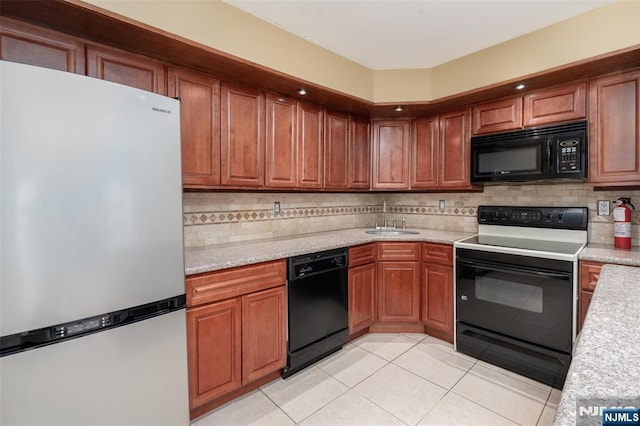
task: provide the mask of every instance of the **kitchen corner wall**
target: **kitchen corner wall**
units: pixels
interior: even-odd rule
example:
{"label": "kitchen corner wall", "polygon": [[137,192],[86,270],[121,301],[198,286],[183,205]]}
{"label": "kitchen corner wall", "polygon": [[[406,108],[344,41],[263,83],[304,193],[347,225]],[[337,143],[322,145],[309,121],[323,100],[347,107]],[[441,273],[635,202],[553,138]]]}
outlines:
{"label": "kitchen corner wall", "polygon": [[[609,244],[613,243],[613,216],[597,216],[596,200],[615,200],[620,196],[630,197],[640,206],[640,190],[630,191],[595,191],[587,183],[557,183],[542,185],[488,185],[482,193],[244,193],[227,192],[204,193],[185,193],[183,197],[185,234],[185,247],[191,247],[277,237],[289,237],[302,234],[360,227],[372,227],[376,221],[382,222],[382,204],[385,200],[389,207],[388,221],[397,220],[398,225],[404,217],[409,228],[415,227],[473,233],[477,231],[476,210],[478,205],[567,206],[585,206],[589,208],[589,242]],[[640,209],[632,214],[632,240],[634,245],[640,245]],[[279,201],[281,206],[280,215],[273,214],[273,201]],[[445,211],[440,211],[438,207],[439,200],[445,200]]]}

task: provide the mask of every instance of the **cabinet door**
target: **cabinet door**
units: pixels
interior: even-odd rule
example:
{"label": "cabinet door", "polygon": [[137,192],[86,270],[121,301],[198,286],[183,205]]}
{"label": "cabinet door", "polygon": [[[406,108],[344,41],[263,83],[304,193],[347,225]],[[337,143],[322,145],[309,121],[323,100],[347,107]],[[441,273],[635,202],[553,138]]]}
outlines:
{"label": "cabinet door", "polygon": [[452,267],[430,264],[422,264],[422,321],[427,327],[437,329],[445,332],[453,338],[453,276]]}
{"label": "cabinet door", "polygon": [[376,321],[375,267],[375,263],[370,263],[360,266],[349,268],[348,286],[349,290],[349,308],[348,312],[349,320],[349,332],[352,334],[369,326]]}
{"label": "cabinet door", "polygon": [[388,261],[388,262],[378,262],[378,320],[382,322],[420,322],[420,266],[419,262]]}
{"label": "cabinet door", "polygon": [[164,95],[166,95],[166,87],[165,66],[162,62],[151,59],[147,57],[116,49],[99,46],[89,45],[86,50],[87,58],[87,72],[89,76],[106,80],[152,92]]}
{"label": "cabinet door", "polygon": [[268,187],[295,188],[297,181],[297,159],[296,136],[296,101],[291,99],[267,93],[266,100],[266,142],[265,165],[265,185]]}
{"label": "cabinet door", "polygon": [[373,126],[373,180],[372,185],[374,189],[409,189],[409,121],[403,120],[389,120],[387,121],[374,121]]}
{"label": "cabinet door", "polygon": [[190,408],[195,408],[241,386],[241,308],[240,297],[187,310],[188,359]]}
{"label": "cabinet door", "polygon": [[523,120],[522,112],[523,108],[523,101],[522,97],[512,98],[489,102],[473,106],[472,112],[473,118],[473,133],[474,135],[518,129],[522,128]]}
{"label": "cabinet door", "polygon": [[168,72],[168,90],[169,96],[180,97],[183,186],[188,187],[205,187],[216,186],[220,184],[220,90],[220,82],[212,77],[185,69],[175,68],[170,68]]}
{"label": "cabinet door", "polygon": [[349,184],[349,116],[327,111],[325,118],[324,160],[324,188],[348,188]]}
{"label": "cabinet door", "polygon": [[0,16],[0,59],[53,69],[81,74],[85,74],[85,46],[79,40],[65,34],[26,24],[6,18]]}
{"label": "cabinet door", "polygon": [[438,184],[440,188],[455,189],[467,189],[472,188],[470,181],[470,111],[466,109],[462,111],[452,112],[441,115],[439,123],[440,127],[440,171],[438,175]]}
{"label": "cabinet door", "polygon": [[589,182],[598,186],[611,186],[640,185],[640,69],[636,71],[604,77],[593,80],[590,84],[589,146]]}
{"label": "cabinet door", "polygon": [[242,379],[244,385],[257,379],[282,368],[286,365],[286,286],[275,288],[251,294],[242,297]]}
{"label": "cabinet door", "polygon": [[264,131],[263,127],[264,115],[263,94],[258,90],[252,88],[225,83],[221,83],[221,96],[222,100],[221,111],[221,184],[224,185],[246,187],[261,187],[264,183],[263,163],[264,159]]}
{"label": "cabinet door", "polygon": [[370,189],[371,163],[370,122],[352,118],[351,123],[350,151],[349,162],[349,174],[350,178],[349,187],[356,189]]}
{"label": "cabinet door", "polygon": [[298,187],[307,188],[321,188],[323,183],[323,139],[324,113],[321,107],[310,104],[298,103],[297,112],[297,141],[298,163]]}
{"label": "cabinet door", "polygon": [[437,188],[438,182],[438,158],[439,134],[438,117],[432,117],[417,119],[412,122],[411,147],[411,188],[418,189],[430,189]]}
{"label": "cabinet door", "polygon": [[528,94],[524,96],[524,126],[534,126],[559,122],[573,120],[582,119],[586,117],[586,83],[579,83],[566,86],[552,88]]}
{"label": "cabinet door", "polygon": [[580,289],[593,292],[595,289],[595,287],[602,269],[603,263],[598,262],[580,261],[579,268],[579,273]]}
{"label": "cabinet door", "polygon": [[598,262],[580,261],[579,266],[579,281],[580,285],[579,298],[578,326],[577,331],[579,332],[583,326],[590,302],[602,269],[603,263]]}

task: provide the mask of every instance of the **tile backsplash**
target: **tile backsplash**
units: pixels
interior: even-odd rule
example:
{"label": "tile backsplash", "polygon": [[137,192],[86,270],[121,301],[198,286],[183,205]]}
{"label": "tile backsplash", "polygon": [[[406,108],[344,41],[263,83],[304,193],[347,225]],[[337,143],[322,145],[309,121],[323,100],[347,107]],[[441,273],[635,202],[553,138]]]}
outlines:
{"label": "tile backsplash", "polygon": [[[613,244],[613,201],[622,196],[630,197],[640,205],[640,190],[614,191],[595,191],[587,183],[556,183],[541,185],[487,185],[481,193],[260,193],[217,192],[187,193],[183,194],[185,238],[185,246],[190,247],[276,237],[288,237],[301,234],[359,227],[372,227],[376,221],[382,224],[382,202],[387,201],[389,224],[395,219],[399,225],[404,217],[408,228],[415,227],[455,231],[477,232],[476,209],[478,205],[567,206],[585,206],[589,208],[589,242]],[[632,240],[634,245],[640,245],[640,210],[632,213]],[[597,216],[597,200],[611,200],[611,215]],[[280,213],[275,215],[273,205],[275,201],[280,201]],[[441,212],[438,200],[445,200],[445,208]]]}

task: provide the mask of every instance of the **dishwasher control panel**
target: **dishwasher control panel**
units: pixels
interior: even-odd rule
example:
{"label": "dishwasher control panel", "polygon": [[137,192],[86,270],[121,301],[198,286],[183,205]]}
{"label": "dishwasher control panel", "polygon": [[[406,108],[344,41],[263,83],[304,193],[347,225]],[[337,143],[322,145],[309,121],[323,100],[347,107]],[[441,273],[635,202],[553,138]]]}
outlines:
{"label": "dishwasher control panel", "polygon": [[348,263],[348,249],[340,249],[321,252],[289,258],[288,279],[290,280],[299,278],[313,274],[335,269],[347,267]]}

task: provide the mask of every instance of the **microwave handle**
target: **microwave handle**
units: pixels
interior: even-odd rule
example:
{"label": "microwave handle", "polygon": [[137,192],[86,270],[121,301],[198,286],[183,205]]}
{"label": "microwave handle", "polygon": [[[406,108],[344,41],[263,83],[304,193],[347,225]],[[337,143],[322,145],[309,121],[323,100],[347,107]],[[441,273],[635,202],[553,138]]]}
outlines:
{"label": "microwave handle", "polygon": [[554,139],[547,139],[546,144],[546,162],[548,169],[546,171],[552,175],[555,175],[555,168],[553,163],[552,165],[552,151],[553,149],[555,153]]}

